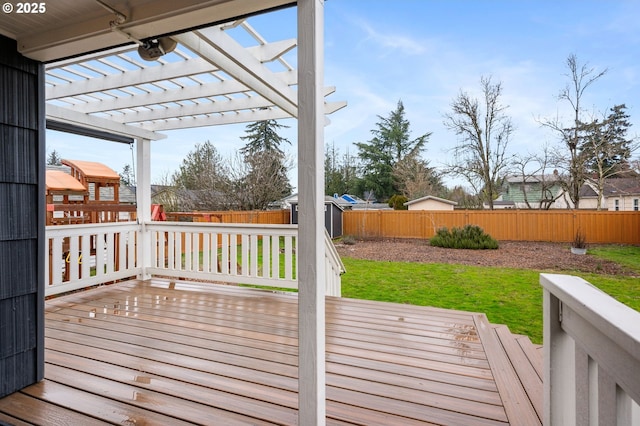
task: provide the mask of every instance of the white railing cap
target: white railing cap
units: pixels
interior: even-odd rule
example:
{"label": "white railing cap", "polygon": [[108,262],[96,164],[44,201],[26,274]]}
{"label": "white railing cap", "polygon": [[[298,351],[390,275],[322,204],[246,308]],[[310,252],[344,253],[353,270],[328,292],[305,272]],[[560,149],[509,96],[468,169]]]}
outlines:
{"label": "white railing cap", "polygon": [[558,298],[561,302],[569,307],[585,319],[600,331],[623,348],[636,359],[640,360],[640,312],[628,307],[581,278],[568,275],[541,273],[540,282],[543,287]]}

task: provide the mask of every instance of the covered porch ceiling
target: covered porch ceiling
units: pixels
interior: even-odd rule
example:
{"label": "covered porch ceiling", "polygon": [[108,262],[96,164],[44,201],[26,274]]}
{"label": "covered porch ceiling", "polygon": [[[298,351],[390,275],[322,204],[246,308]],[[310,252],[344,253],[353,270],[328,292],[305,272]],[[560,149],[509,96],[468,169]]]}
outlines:
{"label": "covered porch ceiling", "polygon": [[[8,15],[9,19],[0,23],[0,32],[17,38],[19,48],[26,56],[50,62],[46,64],[46,115],[48,122],[57,123],[53,128],[75,126],[114,135],[153,140],[165,138],[163,131],[227,124],[298,117],[297,72],[286,57],[295,59],[296,39],[267,40],[254,29],[245,17],[288,5],[290,1],[236,1],[180,2],[180,7],[169,1],[131,1],[127,2],[94,0],[72,1],[61,0],[47,6],[45,14],[31,14],[25,18],[15,13]],[[174,50],[153,61],[143,60],[138,53],[139,41],[144,41],[166,34],[178,44]],[[330,114],[345,106],[346,102],[325,102],[325,114]],[[325,97],[334,92],[336,88],[324,88]],[[28,28],[44,28],[36,33],[30,33]],[[77,55],[91,48],[93,53]],[[213,26],[204,26],[215,21]]]}

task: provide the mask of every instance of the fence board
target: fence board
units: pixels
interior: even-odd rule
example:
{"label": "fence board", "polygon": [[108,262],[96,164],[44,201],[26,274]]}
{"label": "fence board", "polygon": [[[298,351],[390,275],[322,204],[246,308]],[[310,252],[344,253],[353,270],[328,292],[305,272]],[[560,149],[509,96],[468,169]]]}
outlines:
{"label": "fence board", "polygon": [[440,227],[462,227],[468,224],[480,226],[497,240],[567,242],[572,241],[577,230],[581,229],[586,235],[588,243],[640,244],[640,212],[632,211],[590,211],[556,210],[543,211],[535,210],[502,210],[498,211],[478,210],[436,211],[396,211],[376,210],[362,211],[344,211],[343,220],[343,234],[364,238],[431,238]]}

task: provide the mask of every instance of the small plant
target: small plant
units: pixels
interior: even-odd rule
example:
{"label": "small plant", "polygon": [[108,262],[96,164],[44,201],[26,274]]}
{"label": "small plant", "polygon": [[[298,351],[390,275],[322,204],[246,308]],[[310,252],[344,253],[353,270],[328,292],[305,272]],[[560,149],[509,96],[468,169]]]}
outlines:
{"label": "small plant", "polygon": [[446,227],[438,229],[436,233],[430,240],[431,245],[445,248],[468,249],[497,249],[499,245],[497,241],[489,235],[484,232],[479,226],[473,225],[467,225],[462,228],[453,228],[449,231]]}
{"label": "small plant", "polygon": [[586,247],[586,236],[584,232],[579,228],[578,229],[575,235],[572,243],[572,247],[580,249],[585,249]]}

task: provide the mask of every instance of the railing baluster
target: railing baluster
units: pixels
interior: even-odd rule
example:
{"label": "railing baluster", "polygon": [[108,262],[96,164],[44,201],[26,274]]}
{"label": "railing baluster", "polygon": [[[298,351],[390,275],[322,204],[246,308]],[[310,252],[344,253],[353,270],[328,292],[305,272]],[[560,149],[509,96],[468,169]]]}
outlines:
{"label": "railing baluster", "polygon": [[200,266],[200,238],[201,234],[197,233],[192,233],[192,266],[191,270],[196,271],[201,271]]}
{"label": "railing baluster", "polygon": [[261,276],[264,278],[270,278],[270,265],[271,267],[270,251],[271,235],[263,235],[262,238],[262,272]]}
{"label": "railing baluster", "polygon": [[230,274],[229,265],[229,234],[225,233],[226,234],[222,234],[222,249],[221,262],[220,273],[226,275]]}
{"label": "railing baluster", "polygon": [[238,239],[239,236],[236,234],[230,234],[230,251],[229,255],[230,271],[229,273],[232,275],[239,275],[238,268],[238,255],[237,251]]}
{"label": "railing baluster", "polygon": [[175,259],[175,236],[173,231],[169,231],[168,234],[167,248],[168,260],[168,269],[172,270],[176,270]]}
{"label": "railing baluster", "polygon": [[250,275],[250,271],[252,267],[252,258],[254,254],[251,250],[251,246],[249,240],[249,235],[245,234],[242,234],[241,239],[241,258],[240,263],[241,267],[240,274],[246,276]]}
{"label": "railing baluster", "polygon": [[53,239],[52,254],[52,267],[53,279],[51,280],[54,285],[62,283],[62,273],[64,265],[63,252],[63,245],[64,237],[57,237]]}
{"label": "railing baluster", "polygon": [[188,232],[183,232],[184,240],[184,249],[183,253],[184,261],[183,259],[184,266],[184,270],[188,271],[192,270],[192,247],[191,240],[192,234]]}
{"label": "railing baluster", "polygon": [[257,234],[253,234],[249,236],[250,242],[250,250],[251,266],[250,275],[256,277],[258,276],[258,263],[259,258],[258,245],[259,236]]}
{"label": "railing baluster", "polygon": [[69,281],[73,281],[79,279],[79,245],[78,236],[70,236],[69,239],[69,250],[65,259],[66,265],[67,270],[68,268],[69,274],[68,272]]}
{"label": "railing baluster", "polygon": [[276,279],[280,279],[280,241],[281,237],[278,235],[274,235],[272,238],[272,255],[271,259],[272,263],[272,278]]}
{"label": "railing baluster", "polygon": [[202,252],[202,271],[206,273],[211,272],[210,264],[211,248],[211,244],[210,240],[211,234],[207,233],[204,233],[202,239],[203,243]]}
{"label": "railing baluster", "polygon": [[284,271],[286,280],[290,280],[293,279],[292,269],[293,261],[293,251],[292,236],[288,235],[284,237],[285,253],[285,269]]}

